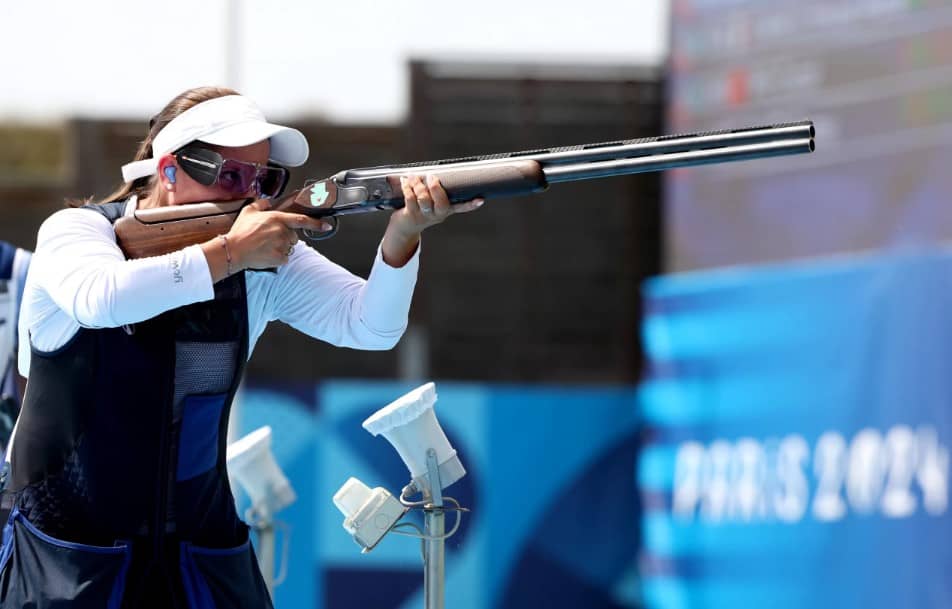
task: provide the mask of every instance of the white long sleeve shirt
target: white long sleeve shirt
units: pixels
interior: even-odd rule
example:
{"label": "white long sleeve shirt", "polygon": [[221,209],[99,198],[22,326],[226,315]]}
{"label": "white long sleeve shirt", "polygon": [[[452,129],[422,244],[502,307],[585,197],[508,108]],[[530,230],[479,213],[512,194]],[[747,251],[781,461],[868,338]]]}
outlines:
{"label": "white long sleeve shirt", "polygon": [[[127,261],[116,243],[113,225],[100,213],[79,209],[64,209],[50,216],[41,227],[24,290],[18,328],[19,336],[18,366],[22,376],[29,376],[30,347],[45,353],[63,346],[82,328],[109,328],[140,322],[177,307],[214,298],[210,269],[203,253],[198,245],[162,256]],[[297,243],[289,261],[275,272],[246,272],[246,285],[249,327],[248,357],[269,321],[280,320],[310,336],[340,346],[371,350],[392,349],[405,331],[419,264],[419,249],[405,266],[395,269],[384,262],[379,249],[368,280],[357,277],[304,244]],[[126,203],[125,215],[134,213],[136,202],[135,196]]]}

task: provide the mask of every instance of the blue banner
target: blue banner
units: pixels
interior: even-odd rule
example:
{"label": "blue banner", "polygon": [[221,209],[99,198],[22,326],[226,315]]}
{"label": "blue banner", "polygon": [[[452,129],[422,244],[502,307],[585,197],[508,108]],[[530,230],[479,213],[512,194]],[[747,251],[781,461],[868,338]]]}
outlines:
{"label": "blue banner", "polygon": [[642,570],[646,605],[656,609],[697,607],[733,609],[752,606],[834,608],[948,607],[952,602],[949,497],[949,443],[952,438],[952,255],[946,250],[830,259],[809,264],[726,270],[660,277],[646,286],[643,334],[648,362],[647,377],[639,393],[639,407],[646,429],[637,475],[644,512]]}
{"label": "blue banner", "polygon": [[[508,386],[437,382],[436,415],[468,474],[443,491],[473,511],[464,515],[460,531],[446,543],[446,606],[456,609],[518,609],[543,606],[552,609],[621,609],[635,606],[638,594],[636,561],[638,540],[637,493],[632,483],[637,446],[635,392],[633,387]],[[342,526],[343,516],[332,503],[332,496],[351,475],[371,487],[381,486],[398,495],[411,476],[397,453],[383,437],[373,437],[360,426],[366,417],[417,386],[415,384],[365,381],[336,381],[301,387],[248,384],[240,400],[238,427],[242,435],[262,425],[272,426],[274,455],[298,494],[298,501],[276,516],[288,526],[279,528],[279,559],[284,531],[290,530],[287,578],[275,591],[276,607],[415,609],[423,606],[423,568],[418,540],[389,534],[370,553],[364,554]]]}

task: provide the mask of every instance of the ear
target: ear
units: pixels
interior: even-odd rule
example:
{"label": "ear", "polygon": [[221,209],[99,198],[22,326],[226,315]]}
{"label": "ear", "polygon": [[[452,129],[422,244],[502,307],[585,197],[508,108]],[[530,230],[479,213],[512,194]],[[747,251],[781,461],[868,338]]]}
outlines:
{"label": "ear", "polygon": [[177,162],[172,154],[166,154],[159,158],[158,162],[157,171],[159,182],[164,189],[173,189],[179,175]]}

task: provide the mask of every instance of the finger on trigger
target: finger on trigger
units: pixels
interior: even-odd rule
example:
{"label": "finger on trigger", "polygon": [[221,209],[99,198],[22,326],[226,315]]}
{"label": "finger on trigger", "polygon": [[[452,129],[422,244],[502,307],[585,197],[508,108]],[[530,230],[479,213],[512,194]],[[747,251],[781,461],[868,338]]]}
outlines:
{"label": "finger on trigger", "polygon": [[330,230],[333,227],[328,223],[318,218],[314,218],[303,214],[290,213],[284,212],[274,212],[281,214],[281,220],[288,229],[304,229],[320,231]]}

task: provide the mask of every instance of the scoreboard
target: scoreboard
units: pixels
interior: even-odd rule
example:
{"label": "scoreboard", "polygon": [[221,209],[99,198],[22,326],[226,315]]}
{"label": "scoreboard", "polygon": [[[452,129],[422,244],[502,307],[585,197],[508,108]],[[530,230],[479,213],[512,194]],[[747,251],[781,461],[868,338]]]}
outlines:
{"label": "scoreboard", "polygon": [[666,172],[666,269],[675,271],[795,259],[855,251],[934,243],[952,238],[952,171],[952,35],[952,2],[942,0],[673,0],[667,133],[681,133],[759,125],[809,118],[817,124],[816,152],[810,155]]}

